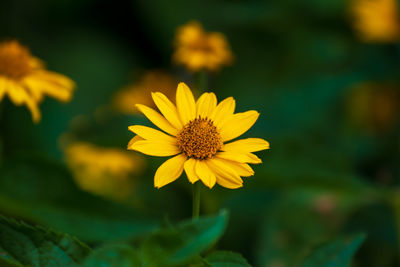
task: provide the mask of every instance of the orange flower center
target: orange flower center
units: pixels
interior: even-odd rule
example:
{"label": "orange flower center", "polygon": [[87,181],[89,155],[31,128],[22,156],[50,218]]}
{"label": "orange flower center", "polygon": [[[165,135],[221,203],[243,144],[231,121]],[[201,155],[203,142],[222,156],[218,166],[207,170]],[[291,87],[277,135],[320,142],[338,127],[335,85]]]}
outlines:
{"label": "orange flower center", "polygon": [[222,148],[223,143],[220,135],[217,129],[211,120],[207,118],[203,118],[199,117],[191,121],[185,125],[181,131],[177,136],[178,145],[182,152],[188,156],[197,159],[201,159],[201,160],[210,158],[216,154],[218,150]]}
{"label": "orange flower center", "polygon": [[31,56],[29,50],[21,45],[16,41],[8,41],[6,42],[0,43],[0,76],[2,75],[14,80],[18,80],[27,75],[31,70],[30,62]]}

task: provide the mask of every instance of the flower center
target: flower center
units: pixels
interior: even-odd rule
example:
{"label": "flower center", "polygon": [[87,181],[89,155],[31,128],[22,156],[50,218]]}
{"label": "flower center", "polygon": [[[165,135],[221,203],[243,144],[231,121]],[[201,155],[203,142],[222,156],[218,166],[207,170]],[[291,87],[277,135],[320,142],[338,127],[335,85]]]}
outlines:
{"label": "flower center", "polygon": [[17,41],[7,41],[0,44],[0,75],[6,76],[6,77],[14,80],[18,80],[25,76],[31,71],[30,62],[31,55],[28,49],[19,44]]}
{"label": "flower center", "polygon": [[212,157],[221,148],[223,144],[219,133],[211,120],[207,118],[203,118],[199,117],[191,121],[185,125],[181,131],[177,136],[178,145],[182,152],[188,156],[197,159],[207,159]]}

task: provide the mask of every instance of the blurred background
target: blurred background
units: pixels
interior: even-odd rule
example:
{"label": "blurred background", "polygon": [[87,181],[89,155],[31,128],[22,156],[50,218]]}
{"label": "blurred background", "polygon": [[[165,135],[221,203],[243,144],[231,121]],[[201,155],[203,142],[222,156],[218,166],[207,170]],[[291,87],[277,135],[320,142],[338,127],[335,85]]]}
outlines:
{"label": "blurred background", "polygon": [[0,213],[72,234],[94,246],[103,242],[136,237],[164,222],[180,220],[191,216],[191,186],[184,175],[176,182],[158,190],[153,187],[153,174],[163,160],[124,150],[133,134],[128,132],[127,127],[134,124],[151,124],[133,110],[133,104],[147,102],[145,95],[153,91],[174,92],[177,82],[184,81],[200,94],[202,89],[196,87],[196,75],[171,61],[176,28],[193,20],[201,22],[206,31],[224,33],[235,57],[232,65],[208,74],[207,91],[216,92],[219,101],[232,95],[236,100],[238,112],[254,109],[262,114],[247,136],[264,138],[271,143],[271,149],[258,154],[264,164],[254,166],[256,176],[245,179],[244,188],[232,191],[218,186],[210,190],[202,189],[202,214],[214,214],[224,207],[230,211],[229,226],[218,247],[239,252],[253,265],[277,267],[296,266],[317,244],[342,235],[365,233],[368,237],[355,257],[354,266],[400,266],[400,193],[399,188],[400,160],[400,81],[399,6],[395,0],[358,0],[218,1],[174,1],[36,0],[2,0],[0,4],[0,39],[15,38],[31,49],[32,54],[43,60],[49,69],[66,75],[76,82],[77,86],[72,102],[62,104],[48,97],[40,106],[43,116],[40,124],[34,124],[27,108],[14,106],[6,97],[2,102],[1,126],[3,161],[0,179]]}

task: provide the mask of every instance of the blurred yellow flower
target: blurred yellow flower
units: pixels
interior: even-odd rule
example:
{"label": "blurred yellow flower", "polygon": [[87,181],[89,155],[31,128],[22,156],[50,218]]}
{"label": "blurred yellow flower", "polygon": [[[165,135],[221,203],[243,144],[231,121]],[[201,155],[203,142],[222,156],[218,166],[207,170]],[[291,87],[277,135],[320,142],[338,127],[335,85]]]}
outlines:
{"label": "blurred yellow flower", "polygon": [[41,115],[38,105],[42,100],[45,94],[62,101],[66,102],[71,99],[73,90],[75,87],[75,83],[67,77],[57,73],[45,70],[43,63],[38,59],[31,55],[29,50],[16,41],[13,40],[0,42],[0,102],[6,93],[15,105],[26,105],[30,111],[34,122],[40,121]]}
{"label": "blurred yellow flower", "polygon": [[184,170],[190,182],[194,183],[200,180],[211,189],[217,183],[224,187],[232,189],[242,187],[243,182],[241,176],[245,177],[252,176],[254,172],[248,163],[258,164],[262,162],[253,152],[269,149],[269,142],[259,138],[250,138],[224,143],[236,138],[246,132],[257,120],[259,113],[253,110],[234,114],[235,100],[231,97],[225,99],[217,105],[217,99],[214,93],[204,93],[196,102],[190,89],[183,83],[179,83],[176,94],[176,106],[162,93],[153,93],[152,97],[162,115],[153,109],[143,105],[137,104],[138,109],[152,122],[166,133],[145,126],[135,125],[128,128],[137,135],[128,143],[128,149],[138,151],[151,156],[174,156],[163,163],[155,173],[154,182],[155,187],[159,188],[176,180]]}
{"label": "blurred yellow flower", "polygon": [[174,95],[175,91],[176,82],[173,77],[161,71],[148,71],[142,78],[138,83],[128,86],[122,89],[115,94],[113,101],[113,105],[116,110],[122,113],[127,114],[135,114],[139,113],[138,109],[131,103],[140,103],[148,106],[155,107],[153,102],[151,98],[151,94],[152,90],[158,90],[164,93],[169,97]]}
{"label": "blurred yellow flower", "polygon": [[133,155],[121,149],[115,148],[106,148],[100,147],[84,142],[76,142],[69,145],[64,149],[65,159],[68,166],[72,172],[74,178],[79,187],[89,192],[99,195],[120,199],[129,195],[132,191],[134,182],[130,175],[139,173],[143,170],[145,163],[143,159],[137,155]]}
{"label": "blurred yellow flower", "polygon": [[363,40],[367,42],[397,42],[400,38],[400,20],[397,0],[353,0],[352,5],[352,11],[354,19],[354,26]]}
{"label": "blurred yellow flower", "polygon": [[399,106],[400,103],[398,89],[393,85],[369,83],[366,82],[358,84],[352,88],[351,92],[350,92],[347,105],[348,105],[349,117],[353,124],[369,132],[374,133],[387,130],[394,126],[398,118]]}
{"label": "blurred yellow flower", "polygon": [[193,21],[178,28],[175,38],[175,51],[173,55],[173,61],[177,64],[186,66],[190,71],[198,71],[204,69],[211,71],[217,71],[224,65],[230,65],[234,59],[228,42],[222,33],[216,32],[206,33],[200,23]]}

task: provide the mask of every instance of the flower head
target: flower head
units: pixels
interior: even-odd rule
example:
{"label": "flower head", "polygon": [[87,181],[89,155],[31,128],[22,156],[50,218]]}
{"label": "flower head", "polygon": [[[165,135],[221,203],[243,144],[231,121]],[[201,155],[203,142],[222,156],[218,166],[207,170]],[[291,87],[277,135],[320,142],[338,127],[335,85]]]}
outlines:
{"label": "flower head", "polygon": [[128,195],[131,191],[133,182],[130,176],[132,174],[138,173],[144,168],[144,160],[136,155],[132,155],[123,150],[116,148],[108,148],[100,147],[84,142],[75,142],[65,147],[64,151],[66,162],[71,171],[76,182],[82,189],[93,193],[99,195],[121,198]]}
{"label": "flower head", "polygon": [[161,91],[169,97],[172,97],[175,91],[176,82],[173,77],[161,71],[149,71],[144,75],[138,83],[131,85],[127,86],[116,93],[113,100],[113,105],[116,110],[122,113],[127,114],[135,114],[139,113],[138,109],[132,105],[133,102],[140,103],[153,107],[155,107],[153,102],[151,98],[151,90],[155,90],[153,89],[156,88]]}
{"label": "flower head", "polygon": [[32,114],[33,121],[37,122],[40,121],[41,116],[38,104],[42,101],[44,96],[48,95],[62,101],[68,101],[71,99],[73,90],[75,86],[74,82],[63,75],[45,70],[42,62],[38,59],[31,55],[30,51],[16,41],[5,41],[0,43],[0,102],[6,93],[15,105],[26,105]]}
{"label": "flower head", "polygon": [[362,39],[367,42],[395,42],[400,40],[400,19],[397,0],[353,0],[352,5],[352,11],[354,18],[354,26],[359,33]]}
{"label": "flower head", "polygon": [[231,97],[225,99],[218,104],[214,93],[204,93],[196,102],[190,89],[184,83],[180,83],[177,88],[175,105],[164,95],[158,92],[152,94],[152,98],[162,114],[144,105],[137,104],[138,109],[152,122],[164,132],[144,126],[136,125],[132,126],[128,129],[137,135],[128,143],[128,149],[138,151],[151,156],[174,156],[163,163],[155,173],[154,182],[155,187],[159,188],[176,180],[185,171],[190,182],[194,183],[200,180],[211,189],[217,183],[224,187],[233,189],[242,187],[243,181],[241,177],[253,176],[254,172],[248,163],[258,164],[262,162],[253,152],[269,149],[269,142],[259,138],[249,138],[226,143],[238,137],[247,131],[257,120],[259,113],[253,110],[234,114],[235,100]]}
{"label": "flower head", "polygon": [[206,33],[200,23],[193,21],[178,28],[175,39],[175,47],[176,49],[173,55],[173,60],[178,64],[186,66],[189,70],[194,71],[205,69],[212,71],[218,70],[224,65],[229,65],[232,63],[233,57],[229,44],[223,34],[218,32]]}

